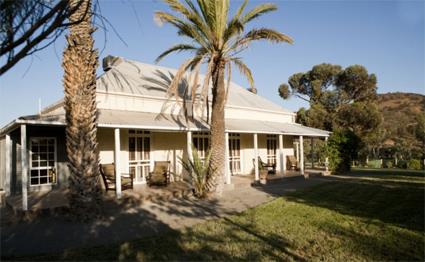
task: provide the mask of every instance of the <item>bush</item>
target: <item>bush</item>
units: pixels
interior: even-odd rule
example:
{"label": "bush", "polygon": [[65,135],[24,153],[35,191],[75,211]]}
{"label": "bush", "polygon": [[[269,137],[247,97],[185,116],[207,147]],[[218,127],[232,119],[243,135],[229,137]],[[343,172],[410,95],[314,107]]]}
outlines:
{"label": "bush", "polygon": [[199,198],[203,198],[207,196],[208,192],[212,189],[213,183],[213,178],[211,173],[209,169],[210,157],[210,151],[207,155],[204,160],[201,159],[197,150],[193,146],[192,151],[192,160],[188,159],[189,160],[185,161],[181,158],[179,158],[182,165],[185,170],[190,174],[192,182],[193,189],[194,191],[194,195]]}
{"label": "bush", "polygon": [[405,160],[398,160],[397,164],[397,168],[399,168],[406,169],[407,167],[407,161]]}
{"label": "bush", "polygon": [[394,166],[393,160],[391,159],[386,159],[388,160],[384,160],[383,163],[383,167],[386,168],[393,168]]}
{"label": "bush", "polygon": [[348,130],[336,130],[331,135],[325,148],[326,153],[329,159],[329,169],[334,173],[343,173],[350,170],[352,159],[357,158],[357,153],[359,146],[360,140],[352,131]]}
{"label": "bush", "polygon": [[369,160],[367,166],[367,167],[374,168],[382,168],[381,161],[382,160],[377,159],[379,160]]}
{"label": "bush", "polygon": [[420,170],[421,168],[421,164],[420,160],[416,159],[412,159],[407,162],[407,168],[409,169],[416,170]]}

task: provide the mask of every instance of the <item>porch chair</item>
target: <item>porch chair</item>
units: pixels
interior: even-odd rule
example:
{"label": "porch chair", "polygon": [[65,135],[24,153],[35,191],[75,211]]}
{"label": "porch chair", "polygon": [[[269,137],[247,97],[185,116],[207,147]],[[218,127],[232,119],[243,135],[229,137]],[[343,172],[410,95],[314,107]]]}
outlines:
{"label": "porch chair", "polygon": [[[116,181],[115,172],[115,167],[113,163],[109,164],[100,164],[100,171],[102,178],[104,182],[106,191],[111,190],[115,190]],[[128,175],[130,176],[121,176],[121,184],[122,190],[129,189],[133,189],[133,182],[134,178],[133,174]]]}
{"label": "porch chair", "polygon": [[[259,168],[261,169],[263,168],[268,170],[268,173],[276,174],[276,163],[269,164],[265,162],[264,163],[259,155],[258,158]],[[255,167],[255,164],[254,165]]]}
{"label": "porch chair", "polygon": [[155,161],[154,164],[154,171],[150,172],[147,178],[147,182],[149,186],[155,186],[153,185],[160,186],[164,186],[168,185],[169,182],[170,184],[170,161]]}
{"label": "porch chair", "polygon": [[287,157],[287,161],[289,169],[292,170],[298,170],[298,162],[294,155],[288,155]]}

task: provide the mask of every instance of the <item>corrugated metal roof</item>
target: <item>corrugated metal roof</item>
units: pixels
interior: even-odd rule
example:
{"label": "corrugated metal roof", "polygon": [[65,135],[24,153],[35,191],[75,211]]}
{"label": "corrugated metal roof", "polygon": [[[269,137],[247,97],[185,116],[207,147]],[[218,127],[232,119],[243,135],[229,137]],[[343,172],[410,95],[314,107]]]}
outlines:
{"label": "corrugated metal roof", "polygon": [[[195,131],[209,131],[209,125],[203,121],[196,119],[192,122],[187,122],[183,116],[130,111],[116,110],[111,110],[99,109],[98,127],[124,128],[147,129],[151,130],[176,131],[183,131],[189,129]],[[293,123],[283,123],[263,121],[236,119],[225,119],[225,128],[227,132],[244,133],[279,134],[324,137],[329,136],[330,132]],[[58,115],[35,115],[22,117],[17,120],[25,121],[30,124],[61,125],[65,125],[65,117],[63,113]]]}
{"label": "corrugated metal roof", "polygon": [[264,121],[247,120],[237,119],[226,119],[226,129],[228,132],[251,133],[277,134],[296,135],[323,137],[329,136],[330,132],[318,129],[307,127],[299,124],[291,123],[283,123]]}
{"label": "corrugated metal roof", "polygon": [[[167,98],[167,90],[176,72],[175,69],[133,61],[125,59],[120,59],[121,62],[114,65],[97,79],[97,89],[106,92],[117,92],[129,94],[141,95]],[[288,114],[293,114],[293,112],[278,105],[259,95],[255,94],[236,84],[231,81],[227,102],[227,106],[245,107],[279,112]],[[188,74],[179,86],[179,96],[189,98],[191,92],[185,92],[189,86],[188,79],[192,79]],[[199,74],[199,85],[203,84],[204,75]],[[197,95],[199,96],[199,91]],[[212,97],[210,93],[210,98]]]}

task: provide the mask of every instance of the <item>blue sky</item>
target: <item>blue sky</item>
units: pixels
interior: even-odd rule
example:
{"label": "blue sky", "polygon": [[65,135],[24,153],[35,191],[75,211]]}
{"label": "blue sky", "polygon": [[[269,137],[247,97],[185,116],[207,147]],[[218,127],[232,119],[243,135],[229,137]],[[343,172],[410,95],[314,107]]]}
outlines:
{"label": "blue sky", "polygon": [[[424,1],[407,1],[268,1],[277,3],[280,9],[253,22],[252,26],[259,27],[265,26],[276,29],[291,36],[296,42],[292,45],[273,45],[263,42],[255,44],[242,55],[253,72],[256,86],[259,94],[285,107],[294,110],[307,105],[298,99],[282,100],[277,93],[278,86],[294,73],[309,70],[313,65],[325,62],[346,66],[354,64],[361,64],[378,77],[378,93],[401,91],[425,94],[424,16],[425,10]],[[101,11],[123,38],[126,44],[121,41],[110,26],[107,32],[99,28],[95,35],[96,45],[101,52],[100,58],[110,54],[148,63],[152,63],[161,52],[171,45],[183,41],[177,37],[174,29],[167,25],[160,27],[153,21],[153,11],[163,10],[167,7],[159,1],[137,0],[99,0]],[[0,127],[22,115],[35,114],[38,110],[38,100],[41,99],[43,107],[63,97],[61,58],[64,47],[64,36],[52,46],[22,61],[0,78]],[[176,68],[187,55],[171,55],[159,64]],[[232,80],[247,87],[246,80],[235,71]],[[234,8],[242,2],[232,0],[231,4]],[[249,8],[263,1],[250,1]]]}

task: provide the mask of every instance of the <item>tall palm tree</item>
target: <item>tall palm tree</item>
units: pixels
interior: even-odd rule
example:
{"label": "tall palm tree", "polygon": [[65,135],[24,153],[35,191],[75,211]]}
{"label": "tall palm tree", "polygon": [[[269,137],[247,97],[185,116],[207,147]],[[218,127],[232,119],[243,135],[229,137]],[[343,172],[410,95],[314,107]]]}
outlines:
{"label": "tall palm tree", "polygon": [[[157,10],[155,17],[160,23],[169,23],[178,29],[178,35],[189,38],[190,43],[177,44],[165,51],[157,58],[157,63],[166,56],[174,52],[187,51],[193,52],[194,56],[184,62],[179,68],[173,80],[170,85],[169,92],[177,97],[178,84],[186,72],[190,71],[193,73],[194,85],[191,91],[193,95],[197,85],[198,75],[201,63],[207,64],[207,69],[201,93],[201,102],[208,106],[207,96],[210,80],[212,81],[211,131],[211,153],[210,166],[215,178],[216,191],[221,194],[225,163],[225,134],[224,111],[226,98],[231,76],[231,65],[236,66],[247,78],[251,86],[251,90],[255,90],[253,77],[251,71],[239,56],[253,41],[266,40],[275,43],[283,42],[292,43],[292,39],[288,36],[274,30],[266,28],[256,28],[246,32],[245,27],[248,23],[261,16],[278,8],[273,4],[266,3],[257,6],[247,12],[245,10],[248,0],[244,1],[233,17],[229,18],[229,0],[186,0],[182,1],[176,0],[163,0],[176,14]],[[225,74],[227,74],[227,85],[225,81]],[[194,101],[195,95],[191,96]]]}
{"label": "tall palm tree", "polygon": [[96,134],[97,130],[96,124],[97,120],[96,99],[96,69],[98,65],[98,52],[94,48],[94,41],[92,35],[94,31],[92,24],[92,11],[91,0],[69,0],[69,4],[73,7],[79,5],[77,11],[72,14],[69,18],[70,25],[69,32],[66,38],[68,44],[63,55],[64,81],[64,88],[65,94],[64,105],[66,113],[66,146],[68,158],[68,165],[70,170],[69,189],[69,202],[74,215],[83,219],[89,219],[98,213],[101,199],[101,190],[99,182],[98,147]]}

